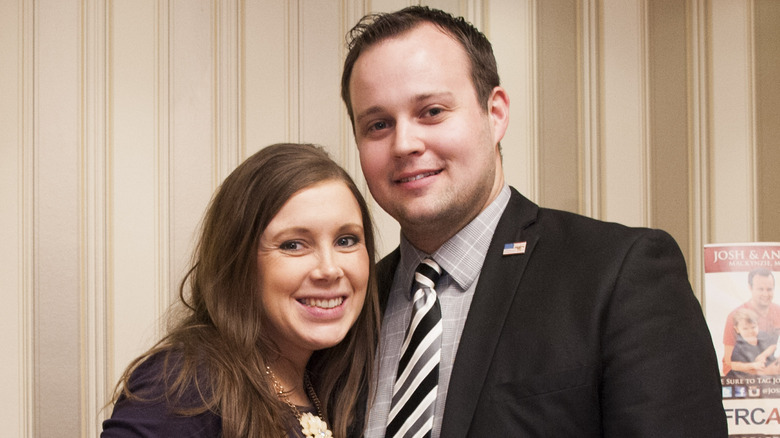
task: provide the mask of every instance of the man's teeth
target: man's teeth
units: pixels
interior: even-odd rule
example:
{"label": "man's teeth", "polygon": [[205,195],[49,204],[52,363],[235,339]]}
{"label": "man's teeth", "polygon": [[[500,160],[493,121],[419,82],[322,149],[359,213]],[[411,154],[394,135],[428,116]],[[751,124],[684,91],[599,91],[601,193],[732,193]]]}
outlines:
{"label": "man's teeth", "polygon": [[344,300],[343,297],[328,299],[304,299],[302,303],[310,307],[316,307],[320,308],[329,309],[337,307],[342,304]]}
{"label": "man's teeth", "polygon": [[439,172],[436,171],[432,172],[428,172],[410,177],[404,178],[401,179],[400,182],[403,183],[414,181],[430,176],[434,175],[438,173]]}

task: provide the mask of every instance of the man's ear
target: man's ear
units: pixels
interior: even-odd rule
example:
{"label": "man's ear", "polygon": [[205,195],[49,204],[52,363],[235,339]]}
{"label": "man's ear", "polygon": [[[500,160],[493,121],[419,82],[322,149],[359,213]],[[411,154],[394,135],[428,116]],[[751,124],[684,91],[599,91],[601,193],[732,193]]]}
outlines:
{"label": "man's ear", "polygon": [[491,120],[494,138],[496,143],[501,141],[508,127],[509,119],[509,98],[506,90],[499,86],[497,86],[492,91],[488,101],[488,114]]}

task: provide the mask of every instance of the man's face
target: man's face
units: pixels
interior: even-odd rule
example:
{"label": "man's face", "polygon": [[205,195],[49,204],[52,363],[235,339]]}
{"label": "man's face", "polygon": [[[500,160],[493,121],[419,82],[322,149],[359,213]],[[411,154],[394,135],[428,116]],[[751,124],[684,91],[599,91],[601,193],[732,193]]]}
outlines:
{"label": "man's face", "polygon": [[382,208],[399,221],[407,238],[420,249],[430,253],[474,218],[498,193],[503,185],[503,175],[497,145],[504,134],[508,120],[508,99],[503,89],[498,86],[493,90],[487,112],[478,101],[470,75],[470,65],[464,49],[454,40],[433,25],[425,23],[411,30],[370,47],[357,58],[350,81],[351,101],[355,117],[354,127],[362,168],[372,194]]}
{"label": "man's face", "polygon": [[774,289],[774,281],[773,277],[756,275],[753,279],[751,288],[752,302],[756,307],[764,309],[769,307],[773,303]]}

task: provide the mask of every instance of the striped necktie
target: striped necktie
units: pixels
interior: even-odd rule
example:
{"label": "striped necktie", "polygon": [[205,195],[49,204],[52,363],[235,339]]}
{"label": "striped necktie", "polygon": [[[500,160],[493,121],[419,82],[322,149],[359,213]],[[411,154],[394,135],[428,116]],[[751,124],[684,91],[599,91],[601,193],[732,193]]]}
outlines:
{"label": "striped necktie", "polygon": [[410,323],[401,350],[401,357],[398,368],[386,433],[386,438],[407,437],[430,437],[433,425],[434,410],[438,385],[442,327],[440,306],[436,294],[435,287],[442,270],[433,259],[426,258],[418,267],[415,273],[412,291],[413,308]]}

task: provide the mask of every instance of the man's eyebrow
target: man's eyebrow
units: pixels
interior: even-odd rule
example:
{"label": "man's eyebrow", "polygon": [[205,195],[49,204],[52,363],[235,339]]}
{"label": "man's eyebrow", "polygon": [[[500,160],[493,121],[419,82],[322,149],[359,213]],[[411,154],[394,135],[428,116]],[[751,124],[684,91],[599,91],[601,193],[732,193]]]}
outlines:
{"label": "man's eyebrow", "polygon": [[421,102],[433,98],[451,98],[453,95],[453,93],[449,91],[443,91],[439,92],[434,92],[422,94],[418,95],[414,97],[415,102]]}
{"label": "man's eyebrow", "polygon": [[380,106],[372,106],[365,110],[355,116],[355,120],[357,124],[358,123],[362,121],[363,119],[376,114],[380,113],[384,111]]}

